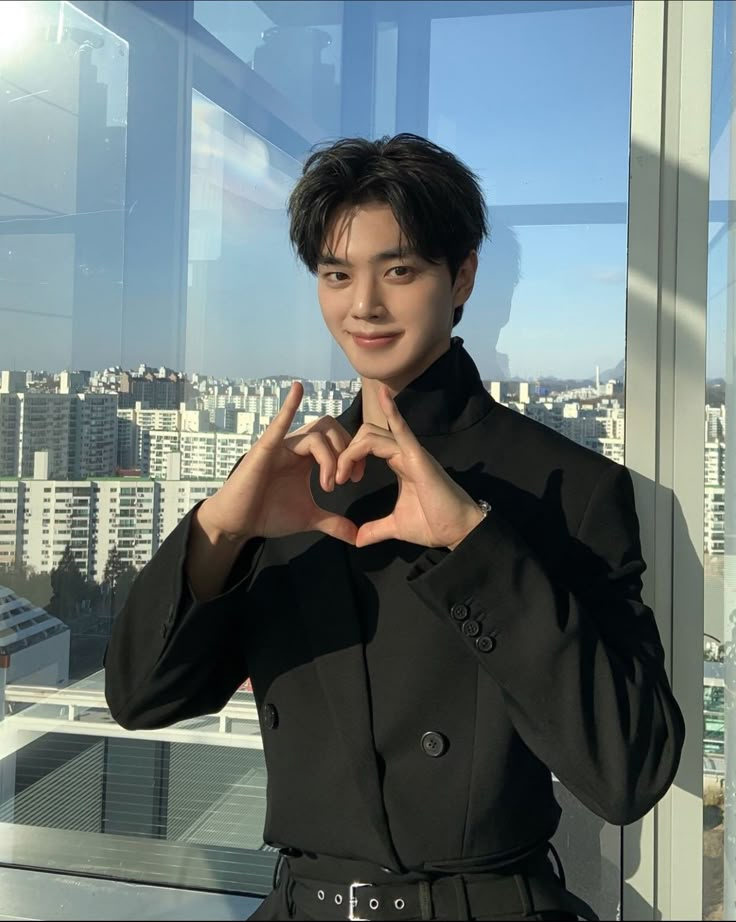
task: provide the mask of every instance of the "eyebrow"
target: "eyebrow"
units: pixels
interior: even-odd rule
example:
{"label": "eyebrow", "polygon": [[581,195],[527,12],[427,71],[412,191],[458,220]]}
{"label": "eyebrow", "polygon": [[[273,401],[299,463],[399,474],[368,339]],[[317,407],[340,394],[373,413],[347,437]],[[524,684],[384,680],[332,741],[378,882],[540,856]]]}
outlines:
{"label": "eyebrow", "polygon": [[[375,264],[395,259],[406,259],[414,257],[417,255],[415,251],[398,248],[392,248],[375,254],[368,259],[370,263]],[[330,254],[323,254],[318,259],[318,265],[329,266],[352,267],[350,262]]]}

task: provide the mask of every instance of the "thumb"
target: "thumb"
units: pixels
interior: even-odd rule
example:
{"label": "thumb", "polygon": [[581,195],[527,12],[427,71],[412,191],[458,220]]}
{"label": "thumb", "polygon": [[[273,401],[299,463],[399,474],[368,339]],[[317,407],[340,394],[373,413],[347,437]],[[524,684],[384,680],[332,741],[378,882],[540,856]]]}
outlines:
{"label": "thumb", "polygon": [[318,508],[310,524],[312,528],[325,534],[333,537],[352,545],[354,545],[357,533],[357,528],[353,522],[344,517]]}
{"label": "thumb", "polygon": [[384,541],[397,538],[396,528],[393,515],[390,515],[384,518],[365,523],[358,529],[355,543],[356,547],[363,547]]}

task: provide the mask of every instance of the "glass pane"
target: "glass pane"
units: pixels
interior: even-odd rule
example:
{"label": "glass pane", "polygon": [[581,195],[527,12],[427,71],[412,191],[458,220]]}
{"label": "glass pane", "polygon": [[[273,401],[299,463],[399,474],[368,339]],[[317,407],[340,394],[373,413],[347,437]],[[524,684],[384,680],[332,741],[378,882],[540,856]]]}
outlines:
{"label": "glass pane", "polygon": [[[187,3],[156,4],[156,16],[137,3],[104,4],[104,26],[65,3],[5,3],[0,3],[0,73],[6,100],[0,109],[0,364],[0,616],[1,717],[0,862],[255,894],[270,890],[274,854],[262,844],[266,775],[253,696],[246,684],[220,714],[133,736],[112,722],[103,696],[102,654],[115,616],[135,576],[193,504],[212,493],[277,412],[291,380],[303,378],[307,395],[295,424],[347,408],[358,386],[354,373],[320,325],[313,280],[297,265],[288,243],[284,201],[313,141],[341,135],[418,131],[451,148],[480,174],[491,208],[493,238],[483,254],[477,286],[459,329],[495,397],[616,461],[623,461],[623,382],[631,5],[417,2],[363,4],[195,1],[192,24]],[[572,887],[605,917],[614,917],[619,893],[618,832],[591,815],[560,787],[565,816],[556,840]]]}
{"label": "glass pane", "polygon": [[707,354],[704,428],[705,440],[705,485],[704,557],[705,595],[703,725],[704,746],[703,757],[704,784],[703,833],[703,919],[730,918],[723,905],[733,906],[736,895],[736,855],[733,840],[734,785],[725,768],[734,761],[734,691],[736,684],[733,612],[736,608],[734,563],[736,559],[733,474],[735,430],[726,428],[727,407],[734,405],[736,379],[734,372],[736,302],[733,297],[736,274],[733,223],[728,221],[736,199],[734,92],[736,74],[733,61],[735,29],[734,4],[717,0],[714,9],[714,33],[712,91],[709,235],[708,239]]}
{"label": "glass pane", "polygon": [[[491,240],[482,256],[475,289],[458,330],[497,399],[617,462],[624,463],[624,378],[631,41],[632,11],[630,4],[551,10],[544,4],[528,5],[474,3],[474,16],[451,16],[451,4],[432,4],[428,124],[430,138],[456,152],[481,176],[490,208]],[[602,918],[616,918],[620,895],[620,832],[594,815],[558,784],[556,794],[565,812],[555,842],[566,869],[569,887],[589,902]]]}
{"label": "glass pane", "polygon": [[294,109],[307,116],[322,137],[339,133],[341,80],[343,3],[302,0],[297,4],[278,2],[233,2],[229,0],[194,0],[194,18],[280,95],[278,100],[270,100],[271,105],[286,121],[290,121],[289,112]]}

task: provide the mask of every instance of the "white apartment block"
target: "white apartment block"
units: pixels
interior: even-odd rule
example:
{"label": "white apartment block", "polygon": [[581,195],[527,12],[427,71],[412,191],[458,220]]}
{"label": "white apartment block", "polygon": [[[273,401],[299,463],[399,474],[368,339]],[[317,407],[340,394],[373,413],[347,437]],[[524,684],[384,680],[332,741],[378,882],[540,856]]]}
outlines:
{"label": "white apartment block", "polygon": [[71,552],[82,573],[90,573],[92,569],[91,521],[94,508],[93,482],[89,480],[69,481],[45,480],[21,480],[22,504],[20,553],[24,564],[38,572],[47,572],[57,565],[67,545],[71,546]]}
{"label": "white apartment block", "polygon": [[725,482],[726,432],[726,406],[711,407],[706,405],[705,412],[705,484],[724,486]]}
{"label": "white apartment block", "polygon": [[33,475],[33,464],[36,451],[47,451],[49,458],[49,477],[53,479],[70,479],[76,475],[77,446],[80,435],[78,418],[74,411],[77,403],[77,395],[61,395],[41,392],[29,393],[15,395],[19,407],[16,439],[18,444],[18,477],[29,477]]}
{"label": "white apartment block", "polygon": [[102,581],[111,549],[116,545],[122,560],[141,570],[168,535],[194,504],[217,491],[222,481],[157,481],[135,478],[111,478],[69,482],[27,479],[0,482],[0,564],[12,565],[18,561],[38,572],[47,572],[57,566],[68,544],[82,573],[98,582]]}
{"label": "white apartment block", "polygon": [[705,410],[705,421],[706,441],[720,441],[725,440],[726,430],[726,409],[725,405],[713,406],[706,405]]}
{"label": "white apartment block", "polygon": [[115,474],[117,462],[117,395],[90,393],[76,394],[76,409],[79,420],[80,432],[80,457],[78,467],[71,472],[71,476],[83,478],[111,476]]}
{"label": "white apartment block", "polygon": [[319,417],[327,415],[337,418],[351,403],[351,398],[345,398],[341,396],[317,396],[305,397],[302,402],[301,407],[305,414],[311,414]]}
{"label": "white apartment block", "polygon": [[261,415],[270,419],[278,413],[283,399],[288,391],[288,387],[285,388],[277,384],[266,381],[256,385],[252,384],[244,386],[242,393],[232,393],[232,388],[228,388],[224,393],[217,392],[204,394],[197,398],[198,405],[207,411],[211,423],[216,425],[218,418],[218,412],[226,409],[237,411],[242,410]]}
{"label": "white apartment block", "polygon": [[221,481],[201,481],[195,482],[182,480],[178,481],[170,480],[156,483],[159,496],[159,512],[156,542],[158,547],[195,504],[205,499],[216,492],[221,485]]}
{"label": "white apartment block", "polygon": [[215,455],[216,449],[216,433],[181,433],[180,441],[181,459],[181,478],[186,479],[212,479],[214,475],[216,459]]}
{"label": "white apartment block", "polygon": [[725,487],[714,484],[705,484],[704,534],[704,550],[706,554],[721,555],[725,553]]}
{"label": "white apartment block", "polygon": [[[216,433],[216,443],[214,479],[222,482],[227,478],[230,472],[242,455],[252,448],[252,437],[246,434],[226,433]],[[191,479],[189,475],[183,472],[181,476],[185,479]]]}
{"label": "white apartment block", "polygon": [[233,429],[229,430],[224,427],[225,431],[231,431],[240,435],[248,435],[256,438],[260,436],[266,427],[261,421],[260,414],[251,411],[241,410],[234,413]]}
{"label": "white apartment block", "polygon": [[23,494],[19,480],[0,479],[0,566],[11,567],[15,565],[19,538],[22,531],[23,513],[22,502]]}
{"label": "white apartment block", "polygon": [[704,463],[705,471],[704,549],[706,554],[721,555],[725,553],[725,517],[726,435],[726,408],[722,405],[716,407],[706,406],[704,423],[705,449]]}
{"label": "white apartment block", "polygon": [[705,442],[705,485],[725,485],[725,442],[721,441]]}
{"label": "white apartment block", "polygon": [[165,479],[168,475],[168,459],[169,455],[180,452],[181,434],[177,431],[143,431],[140,461],[136,467],[140,467],[142,475],[157,479]]}
{"label": "white apartment block", "polygon": [[15,394],[7,393],[0,393],[0,477],[17,477],[18,468],[20,413],[21,405]]}
{"label": "white apartment block", "polygon": [[[170,409],[152,409],[143,406],[141,402],[137,402],[135,409],[127,408],[118,410],[118,464],[121,469],[139,469],[144,477],[151,474],[152,470],[165,470],[166,461],[161,455],[165,447],[165,453],[179,450],[178,437],[179,432],[208,432],[210,428],[209,415],[206,410],[191,410],[186,408],[186,404],[182,404],[178,410]],[[163,433],[174,434],[174,439],[152,438],[151,433]]]}
{"label": "white apartment block", "polygon": [[95,501],[90,520],[90,527],[94,554],[87,574],[98,582],[102,581],[106,564],[113,546],[117,545],[121,560],[140,569],[147,563],[157,548],[159,505],[159,496],[156,483],[147,479],[126,478],[96,481],[92,485]]}
{"label": "white apartment block", "polygon": [[29,373],[25,371],[2,370],[0,373],[0,394],[12,394],[24,391],[26,387]]}
{"label": "white apartment block", "polygon": [[178,475],[182,480],[225,479],[239,458],[252,447],[253,437],[249,434],[214,432],[154,432],[146,433],[149,441],[149,450],[143,461],[144,472],[156,480],[165,480],[172,476],[169,466],[171,455],[179,454]]}
{"label": "white apartment block", "polygon": [[49,460],[49,477],[53,479],[81,479],[91,476],[110,476],[114,474],[117,460],[117,396],[108,394],[60,394],[27,391],[22,393],[0,394],[0,476],[33,477],[35,456],[37,452],[47,452]]}

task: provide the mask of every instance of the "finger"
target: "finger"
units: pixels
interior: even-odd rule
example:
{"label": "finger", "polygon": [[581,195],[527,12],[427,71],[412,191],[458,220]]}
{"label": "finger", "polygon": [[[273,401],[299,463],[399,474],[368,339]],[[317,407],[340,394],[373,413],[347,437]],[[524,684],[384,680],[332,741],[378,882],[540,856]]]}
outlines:
{"label": "finger", "polygon": [[338,458],[336,477],[336,483],[344,483],[350,478],[354,465],[362,461],[362,467],[358,469],[363,472],[365,468],[364,464],[366,456],[371,455],[388,460],[400,453],[399,446],[391,434],[387,432],[383,435],[376,433],[366,433],[361,439],[354,439]]}
{"label": "finger", "polygon": [[283,440],[289,431],[303,396],[304,390],[301,382],[294,381],[280,410],[266,429],[258,443],[271,447]]}
{"label": "finger", "polygon": [[315,507],[315,514],[310,523],[311,528],[350,544],[354,546],[358,529],[353,522],[346,518]]}
{"label": "finger", "polygon": [[366,463],[366,459],[360,459],[354,462],[350,474],[350,479],[353,483],[357,483],[361,481],[365,473]]}
{"label": "finger", "polygon": [[320,467],[320,484],[323,490],[327,492],[334,488],[337,465],[337,457],[333,445],[323,432],[311,432],[290,449],[296,454],[303,457],[311,455]]}
{"label": "finger", "polygon": [[330,442],[338,456],[347,446],[351,440],[350,434],[332,417],[327,416],[309,423],[289,434],[285,440],[290,447],[297,445],[307,436],[315,432],[322,433]]}
{"label": "finger", "polygon": [[333,421],[334,425],[331,425],[323,430],[324,434],[331,444],[337,457],[347,448],[351,440],[349,433],[337,422]]}
{"label": "finger", "polygon": [[390,430],[399,445],[403,449],[416,448],[419,444],[414,434],[398,410],[394,398],[387,387],[384,385],[379,388],[379,400],[381,407],[386,415]]}
{"label": "finger", "polygon": [[363,524],[357,531],[355,546],[360,548],[387,540],[398,538],[393,515]]}

